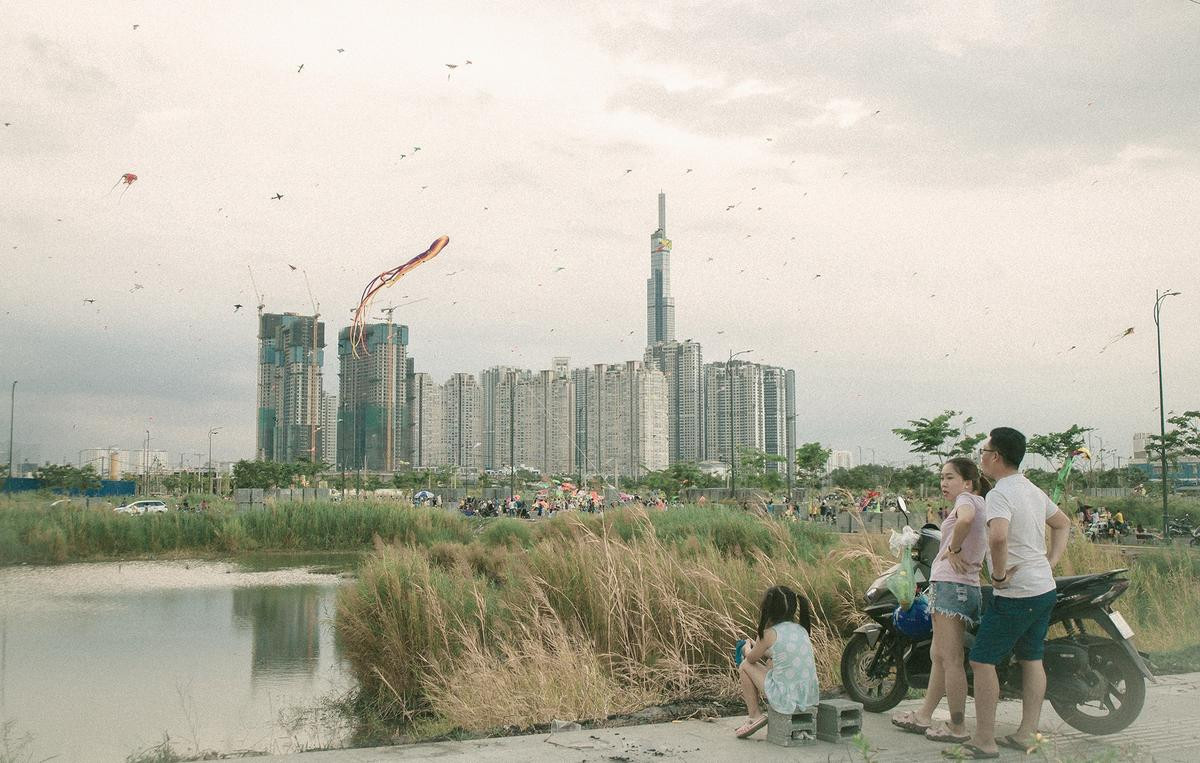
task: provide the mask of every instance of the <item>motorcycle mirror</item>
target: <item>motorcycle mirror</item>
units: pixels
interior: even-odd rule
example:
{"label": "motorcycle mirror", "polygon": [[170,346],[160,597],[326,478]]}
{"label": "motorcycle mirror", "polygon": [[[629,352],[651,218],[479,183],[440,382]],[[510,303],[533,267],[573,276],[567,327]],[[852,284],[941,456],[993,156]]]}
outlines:
{"label": "motorcycle mirror", "polygon": [[908,514],[906,501],[903,496],[897,496],[897,504],[899,509],[902,513],[906,515]]}

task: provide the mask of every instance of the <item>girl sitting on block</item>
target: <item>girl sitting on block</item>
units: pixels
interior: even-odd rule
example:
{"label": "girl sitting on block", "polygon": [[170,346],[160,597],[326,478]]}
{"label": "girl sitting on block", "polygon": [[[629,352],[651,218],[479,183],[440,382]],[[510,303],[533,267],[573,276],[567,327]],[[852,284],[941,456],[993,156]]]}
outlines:
{"label": "girl sitting on block", "polygon": [[820,699],[815,662],[809,631],[811,627],[810,606],[808,600],[785,586],[774,586],[766,591],[761,605],[757,640],[748,640],[745,645],[745,656],[738,668],[743,696],[748,707],[749,719],[735,731],[737,738],[747,738],[767,724],[767,714],[760,709],[760,697],[764,697],[772,709],[779,713],[788,715],[818,704]]}

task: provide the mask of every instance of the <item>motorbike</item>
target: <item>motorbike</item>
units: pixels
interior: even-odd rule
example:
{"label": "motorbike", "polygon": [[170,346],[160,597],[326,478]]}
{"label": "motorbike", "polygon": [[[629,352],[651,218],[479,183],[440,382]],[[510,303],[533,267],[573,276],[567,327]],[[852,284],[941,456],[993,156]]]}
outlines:
{"label": "motorbike", "polygon": [[1119,541],[1130,534],[1129,524],[1119,524],[1109,519],[1103,519],[1097,516],[1093,518],[1091,522],[1083,528],[1084,534],[1089,541],[1096,542],[1111,540]]}
{"label": "motorbike", "polygon": [[[1146,680],[1154,681],[1143,654],[1133,646],[1133,632],[1119,612],[1110,606],[1130,585],[1123,568],[1102,573],[1056,578],[1057,600],[1051,616],[1051,628],[1045,644],[1046,698],[1063,721],[1086,734],[1103,735],[1115,733],[1129,726],[1139,715],[1145,702]],[[843,686],[850,697],[871,712],[885,712],[906,698],[909,688],[927,688],[932,665],[930,654],[932,635],[911,640],[892,623],[897,601],[887,587],[887,580],[897,564],[874,581],[865,593],[864,612],[870,621],[857,629],[844,648],[840,668]],[[941,531],[935,524],[924,525],[912,550],[919,588],[926,589],[930,570],[940,547]],[[1011,655],[997,667],[1002,698],[1020,699],[1022,677],[1020,664]],[[964,658],[970,691],[972,676],[967,654],[974,640],[973,628],[966,632]],[[984,610],[990,606],[993,590],[983,587]]]}
{"label": "motorbike", "polygon": [[1171,518],[1168,524],[1168,531],[1169,537],[1173,537],[1190,538],[1190,545],[1195,546],[1200,544],[1200,525],[1194,525],[1189,514],[1184,514],[1182,516]]}

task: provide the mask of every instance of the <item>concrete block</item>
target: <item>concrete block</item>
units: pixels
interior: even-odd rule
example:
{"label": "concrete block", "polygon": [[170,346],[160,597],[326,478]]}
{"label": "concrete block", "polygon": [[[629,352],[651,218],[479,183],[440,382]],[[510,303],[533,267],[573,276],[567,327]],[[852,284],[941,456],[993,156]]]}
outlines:
{"label": "concrete block", "polygon": [[817,738],[823,741],[835,743],[846,743],[862,731],[862,705],[856,702],[840,699],[824,700],[818,705],[816,731]]}
{"label": "concrete block", "polygon": [[857,530],[857,524],[854,520],[853,516],[850,512],[844,511],[838,514],[837,519],[837,528],[839,532],[846,533],[851,533]]}
{"label": "concrete block", "polygon": [[767,741],[780,746],[788,747],[816,743],[816,708],[810,707],[791,714],[781,714],[768,706]]}

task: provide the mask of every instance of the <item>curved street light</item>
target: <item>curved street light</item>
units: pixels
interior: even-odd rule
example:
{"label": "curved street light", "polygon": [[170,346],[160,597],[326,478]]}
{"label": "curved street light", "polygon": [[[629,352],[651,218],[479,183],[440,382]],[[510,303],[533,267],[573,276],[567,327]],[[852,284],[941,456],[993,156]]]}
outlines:
{"label": "curved street light", "polygon": [[222,427],[211,427],[208,433],[208,466],[210,474],[210,488],[209,493],[215,495],[214,487],[215,485],[215,470],[213,469],[212,452],[212,439],[214,435],[218,434]]}
{"label": "curved street light", "polygon": [[1161,335],[1160,319],[1162,302],[1168,297],[1180,295],[1179,291],[1162,291],[1156,290],[1156,298],[1153,315],[1156,328],[1158,364],[1158,375],[1160,406],[1160,441],[1162,502],[1163,512],[1163,536],[1164,542],[1169,542],[1169,520],[1167,490],[1167,461],[1165,433],[1165,409],[1162,364]]}
{"label": "curved street light", "polygon": [[13,437],[15,417],[15,391],[17,384],[17,380],[12,381],[10,404],[10,431],[8,459],[9,463],[8,475],[10,478],[14,477],[15,460],[13,456]]}

